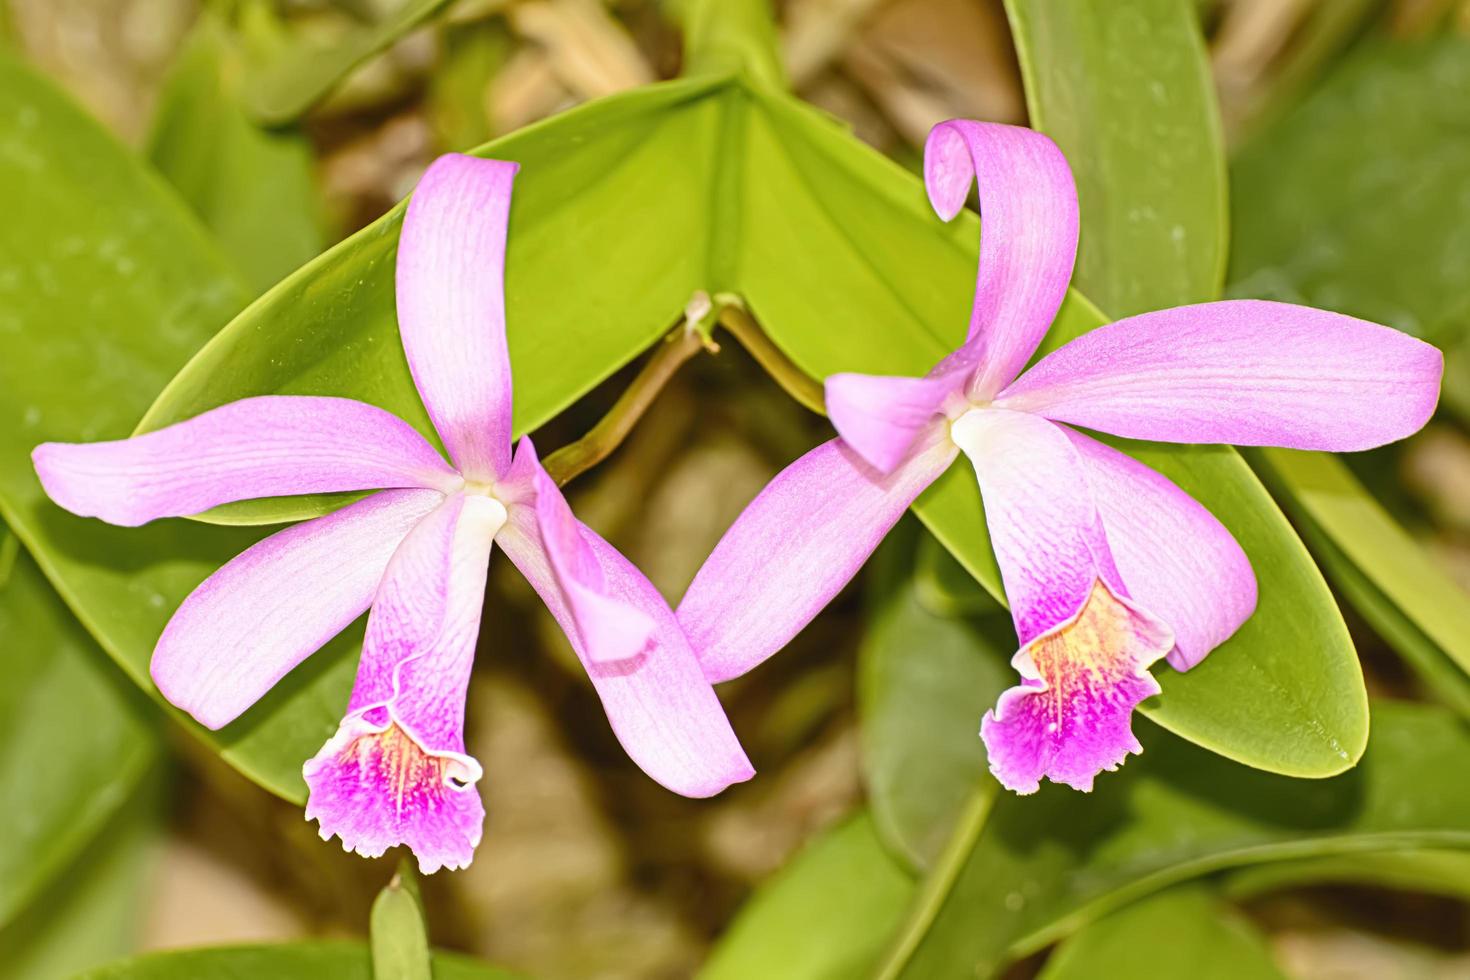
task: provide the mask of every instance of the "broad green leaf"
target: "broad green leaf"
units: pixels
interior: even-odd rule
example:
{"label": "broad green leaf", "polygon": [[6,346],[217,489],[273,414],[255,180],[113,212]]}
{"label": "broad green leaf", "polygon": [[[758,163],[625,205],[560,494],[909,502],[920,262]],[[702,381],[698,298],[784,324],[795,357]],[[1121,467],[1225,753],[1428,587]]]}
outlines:
{"label": "broad green leaf", "polygon": [[380,892],[373,904],[370,916],[370,943],[374,980],[431,980],[430,952],[421,899],[412,867],[405,858],[392,880]]}
{"label": "broad green leaf", "polygon": [[1470,308],[1463,272],[1470,263],[1470,199],[1463,193],[1465,173],[1470,172],[1470,144],[1461,137],[1470,123],[1470,37],[1449,34],[1416,41],[1373,39],[1358,46],[1309,96],[1267,128],[1238,154],[1232,165],[1232,215],[1231,294],[1306,303],[1384,323],[1431,340],[1452,329],[1462,336]]}
{"label": "broad green leaf", "polygon": [[8,980],[70,980],[78,974],[135,952],[144,924],[145,902],[164,830],[166,786],[161,778],[148,778],[129,802],[19,919],[0,930],[0,976]]}
{"label": "broad green leaf", "polygon": [[449,4],[450,0],[406,0],[392,13],[378,23],[348,27],[332,44],[324,46],[307,39],[290,40],[281,48],[259,58],[249,65],[240,88],[240,94],[248,111],[260,122],[271,125],[286,123],[300,116],[324,98],[355,68],[422,24]]}
{"label": "broad green leaf", "polygon": [[1067,155],[1077,183],[1082,227],[1074,284],[1115,318],[1216,297],[1223,281],[1226,255],[1226,175],[1219,114],[1196,11],[1191,0],[1005,0],[1024,82],[1031,125],[1049,135]]}
{"label": "broad green leaf", "polygon": [[1319,884],[1355,884],[1434,894],[1470,902],[1470,851],[1411,849],[1277,862],[1239,869],[1226,878],[1221,891],[1235,899],[1244,899],[1268,892]]}
{"label": "broad green leaf", "polygon": [[[0,56],[0,209],[7,217],[0,239],[0,333],[5,339],[0,365],[0,512],[82,624],[140,687],[155,692],[146,670],[154,642],[176,606],[202,579],[259,537],[261,533],[166,520],[134,530],[69,516],[45,498],[30,466],[30,450],[41,441],[118,438],[127,434],[155,394],[195,349],[241,305],[244,288],[183,204],[97,125],[44,81],[13,61]],[[331,735],[341,717],[353,673],[355,627],[290,678],[240,721],[216,734],[188,724],[246,775],[286,798],[305,798],[300,766]]]}
{"label": "broad green leaf", "polygon": [[908,978],[992,975],[1007,959],[1032,953],[1102,913],[1173,883],[1231,866],[1404,847],[1470,848],[1470,785],[1458,777],[1470,764],[1470,730],[1441,708],[1380,701],[1374,706],[1374,737],[1358,767],[1331,780],[1294,780],[1234,765],[1143,723],[1137,726],[1146,751],[1083,797],[1063,787],[1045,787],[1032,797],[1000,796],[987,816],[963,823],[942,860],[933,867],[881,975]]}
{"label": "broad green leaf", "polygon": [[[710,84],[676,81],[582,107],[488,145],[477,153],[521,162],[511,213],[506,278],[509,345],[515,381],[516,432],[533,431],[664,334],[704,279],[705,257],[701,241],[711,152],[707,137],[719,121],[721,101],[706,98]],[[393,275],[401,205],[293,274],[240,314],[187,365],[148,412],[141,428],[157,428],[242,397],[264,394],[331,394],[371,402],[394,412],[435,438],[409,374],[396,326]],[[232,523],[261,523],[317,516],[343,499],[316,496],[243,503],[216,510],[209,519]]]}
{"label": "broad green leaf", "polygon": [[697,980],[745,980],[757,977],[779,977],[783,980],[842,980],[866,974],[877,960],[914,891],[914,883],[883,848],[867,815],[861,812],[808,844],[794,860],[752,896],[714,948]]}
{"label": "broad green leaf", "polygon": [[[977,227],[971,214],[946,227],[930,213],[919,180],[854,142],[846,133],[795,103],[759,95],[745,137],[744,222],[738,278],[752,308],[767,330],[801,368],[818,378],[839,371],[922,374],[960,339],[973,289]],[[1261,588],[1258,610],[1242,629],[1200,666],[1185,674],[1159,668],[1163,696],[1145,705],[1144,712],[1163,726],[1235,760],[1291,775],[1324,776],[1340,772],[1360,756],[1367,734],[1366,694],[1351,640],[1320,574],[1272,500],[1236,452],[1227,448],[1120,443],[1129,454],[1160,471],[1210,509],[1233,533],[1251,558]],[[962,459],[919,501],[915,510],[928,527],[994,595],[1003,595],[988,544],[978,487]],[[1105,322],[1093,307],[1074,293],[1064,306],[1046,343],[1052,348]]]}
{"label": "broad green leaf", "polygon": [[0,633],[5,649],[6,681],[0,685],[0,800],[6,801],[0,812],[0,925],[11,920],[44,886],[62,872],[134,794],[143,775],[158,756],[158,737],[145,700],[122,678],[75,619],[28,556],[19,553],[0,592]]}
{"label": "broad green leaf", "polygon": [[[1424,693],[1470,718],[1470,676],[1454,661],[1366,576],[1361,568],[1340,551],[1332,538],[1324,532],[1304,513],[1297,517],[1297,527],[1319,562],[1338,590],[1352,606],[1391,647],[1403,656],[1407,664],[1419,677]],[[1289,495],[1283,491],[1283,498],[1290,502]]]}
{"label": "broad green leaf", "polygon": [[[1285,487],[1287,506],[1328,538],[1338,557],[1345,559],[1388,608],[1382,614],[1396,613],[1405,623],[1401,626],[1373,624],[1393,643],[1407,628],[1422,636],[1440,656],[1447,657],[1464,672],[1470,672],[1470,594],[1449,578],[1407,532],[1368,494],[1345,464],[1332,455],[1269,448],[1258,455]],[[1373,620],[1377,610],[1371,600],[1363,612]]]}
{"label": "broad green leaf", "polygon": [[[971,620],[932,613],[922,605],[916,578],[905,571],[913,566],[912,534],[893,534],[874,559],[868,626],[858,656],[858,697],[863,751],[862,762],[872,819],[884,841],[914,868],[926,867],[949,838],[956,818],[979,784],[994,792],[995,784],[986,777],[986,755],[978,734],[980,719],[1014,678],[1004,647],[998,647]],[[1000,624],[1002,636],[1009,633],[1009,619]]]}
{"label": "broad green leaf", "polygon": [[[247,978],[269,978],[273,980],[374,980],[368,946],[351,942],[315,941],[276,945],[240,946],[153,953],[107,966],[78,976],[75,980],[243,980]],[[438,953],[433,958],[433,980],[514,980],[515,974],[461,955]]]}
{"label": "broad green leaf", "polygon": [[235,90],[239,79],[223,27],[207,9],[201,16],[160,93],[146,152],[151,163],[179,191],[258,293],[324,249],[310,142],[298,131],[261,129],[244,115]]}
{"label": "broad green leaf", "polygon": [[[1470,307],[1457,268],[1470,260],[1470,204],[1460,192],[1470,152],[1456,136],[1470,119],[1470,41],[1446,36],[1421,42],[1366,41],[1300,105],[1269,127],[1240,154],[1233,169],[1235,235],[1231,292],[1321,305],[1448,343],[1463,334]],[[1330,458],[1270,449],[1259,455],[1284,502],[1314,541],[1314,550],[1347,598],[1426,679],[1438,696],[1466,710],[1470,686],[1455,668],[1470,669],[1470,598],[1431,563],[1403,529],[1362,489],[1345,466]]]}
{"label": "broad green leaf", "polygon": [[1051,954],[1037,980],[1093,980],[1125,977],[1131,980],[1285,980],[1285,976],[1273,963],[1265,937],[1240,915],[1222,904],[1212,891],[1201,886],[1182,886],[1167,890],[1099,919],[1067,939]]}

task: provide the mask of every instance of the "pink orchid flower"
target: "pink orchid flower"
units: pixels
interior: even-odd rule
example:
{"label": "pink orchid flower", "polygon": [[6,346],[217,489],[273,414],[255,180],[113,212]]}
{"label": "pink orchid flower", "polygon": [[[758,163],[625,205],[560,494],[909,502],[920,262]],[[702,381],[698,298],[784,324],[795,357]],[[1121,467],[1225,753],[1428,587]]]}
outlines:
{"label": "pink orchid flower", "polygon": [[309,655],[371,607],[356,683],[340,728],[303,770],[310,792],[306,816],[319,821],[322,836],[368,857],[407,843],[425,872],[468,865],[485,816],[475,785],[482,767],[464,751],[463,718],[492,542],[499,544],[548,606],[576,650],[626,751],[654,780],[685,796],[708,797],[754,773],[668,604],[631,563],[573,516],[525,438],[512,456],[511,371],[505,335],[503,272],[514,164],[450,154],[437,160],[418,184],[402,225],[396,275],[399,330],[415,384],[454,465],[449,465],[411,425],[372,405],[342,398],[270,396],[239,400],[159,431],[112,443],[41,445],[32,458],[51,499],[74,513],[128,526],[256,497],[378,489],[372,496],[265,538],[210,576],[182,604],[161,633],[150,673],[164,696],[211,729],[230,723]]}
{"label": "pink orchid flower", "polygon": [[1166,442],[1268,445],[1335,451],[1370,449],[1420,429],[1436,406],[1443,361],[1437,349],[1391,329],[1342,315],[1273,302],[1227,301],[1165,310],[1119,320],[1078,338],[1021,373],[1059,309],[1071,277],[1078,235],[1078,200],[1068,164],[1052,141],[1028,129],[957,120],[936,126],[924,150],[929,201],[946,221],[962,210],[973,178],[979,182],[983,225],[977,286],[967,341],[922,378],[839,374],[825,381],[828,413],[839,435],[790,465],[754,500],[717,546],[677,609],[680,621],[714,682],[742,675],[781,648],[848,582],[911,503],[963,452],[975,467],[991,539],[1021,646],[1013,661],[1022,683],[1004,693],[980,726],[994,775],[1013,792],[1034,793],[1043,777],[1087,792],[1097,774],[1141,749],[1130,728],[1137,703],[1161,690],[1148,668],[1164,655],[1177,670],[1189,670],[1254,612],[1257,587],[1249,561],[1233,537],[1209,512],[1163,476],[1071,427]]}

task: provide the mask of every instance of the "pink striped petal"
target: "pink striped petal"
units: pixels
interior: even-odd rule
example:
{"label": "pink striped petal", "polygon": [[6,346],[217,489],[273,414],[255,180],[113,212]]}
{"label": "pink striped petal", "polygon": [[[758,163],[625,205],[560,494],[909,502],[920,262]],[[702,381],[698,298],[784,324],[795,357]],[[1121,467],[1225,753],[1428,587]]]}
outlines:
{"label": "pink striped petal", "polygon": [[439,157],[422,177],[409,202],[399,241],[396,278],[398,321],[403,345],[420,397],[459,470],[472,479],[493,480],[509,467],[512,429],[512,381],[506,339],[503,279],[509,209],[517,164],[452,154]]}
{"label": "pink striped petal", "polygon": [[1248,558],[1229,531],[1203,506],[1155,470],[1081,433],[1064,429],[1081,456],[1119,574],[1133,599],[1172,627],[1177,644],[1167,657],[1174,668],[1187,671],[1233,634],[1254,611],[1257,598],[1256,580]]}
{"label": "pink striped petal", "polygon": [[460,478],[412,426],[377,406],[339,397],[263,396],[230,403],[175,425],[124,440],[83,444],[45,443],[33,450],[33,463],[46,492],[56,503],[79,516],[98,517],[113,524],[136,526],[158,518],[196,514],[227,502],[276,496],[398,487],[452,488]]}
{"label": "pink striped petal", "polygon": [[916,452],[887,476],[872,469],[842,439],[826,442],[791,464],[768,484],[732,525],[701,568],[678,607],[678,617],[709,678],[717,683],[746,673],[786,645],[850,581],[915,498],[950,465],[958,451],[936,425],[920,441]]}
{"label": "pink striped petal", "polygon": [[656,624],[647,612],[612,595],[600,564],[559,489],[540,464],[530,439],[522,438],[516,451],[510,481],[524,485],[526,498],[535,509],[538,529],[558,586],[573,621],[582,649],[591,660],[605,664],[628,659],[646,652],[655,640]]}
{"label": "pink striped petal", "polygon": [[162,632],[151,662],[151,675],[164,697],[210,729],[218,729],[236,718],[295,667],[367,610],[392,553],[413,525],[444,498],[433,490],[387,490],[328,515],[287,528],[255,544],[210,576],[186,598]]}
{"label": "pink striped petal", "polygon": [[987,525],[1022,646],[1013,661],[1023,682],[1003,694],[996,708],[983,718],[981,732],[989,753],[991,770],[1004,785],[1019,793],[1034,793],[1043,777],[1087,791],[1098,771],[1115,768],[1131,753],[1141,750],[1131,731],[1131,715],[1138,702],[1159,691],[1147,668],[1174,646],[1173,634],[1164,623],[1130,599],[1114,565],[1081,457],[1060,428],[1034,416],[994,409],[972,411],[953,423],[952,437],[974,464],[985,506]]}
{"label": "pink striped petal", "polygon": [[344,848],[372,858],[399,844],[406,844],[418,858],[422,873],[468,866],[481,836],[484,810],[474,786],[483,773],[477,761],[465,754],[463,731],[465,702],[481,618],[487,565],[493,537],[506,518],[503,506],[488,497],[457,494],[449,498],[414,527],[393,555],[373,603],[357,679],[346,716],[336,733],[303,769],[310,792],[305,816],[319,822],[322,839],[340,836]]}
{"label": "pink striped petal", "polygon": [[580,526],[582,540],[601,569],[606,598],[629,606],[653,622],[654,632],[646,650],[634,657],[609,661],[593,659],[581,641],[582,630],[553,567],[534,506],[512,504],[509,523],[496,539],[540,596],[567,635],[601,699],[613,731],[631,758],[653,779],[672,791],[690,797],[711,797],[734,783],[748,779],[755,774],[694,654],[665,600],[628,560],[588,528]]}
{"label": "pink striped petal", "polygon": [[979,186],[982,227],[977,285],[966,347],[966,360],[977,368],[969,388],[976,401],[988,400],[1019,373],[1049,328],[1064,297],[1074,268],[1078,236],[1078,205],[1073,177],[1063,154],[1048,137],[1022,127],[951,119],[934,127],[926,142],[924,163],[926,186],[934,210],[947,221],[963,209],[973,177]]}
{"label": "pink striped petal", "polygon": [[1082,336],[1044,358],[1000,395],[995,404],[1127,437],[1157,441],[1279,446],[1336,451],[1367,449],[1400,439],[1419,429],[1434,412],[1444,363],[1438,349],[1397,331],[1343,315],[1276,302],[1240,300],[1175,308],[1119,320]]}

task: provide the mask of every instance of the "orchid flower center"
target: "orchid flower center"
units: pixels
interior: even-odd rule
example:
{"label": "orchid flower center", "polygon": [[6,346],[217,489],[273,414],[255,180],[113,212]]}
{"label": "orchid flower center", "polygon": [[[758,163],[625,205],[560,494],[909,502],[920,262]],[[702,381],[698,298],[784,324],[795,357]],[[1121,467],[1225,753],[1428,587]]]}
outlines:
{"label": "orchid flower center", "polygon": [[954,443],[971,459],[975,459],[980,451],[981,431],[984,426],[983,414],[990,409],[988,405],[971,405],[950,422],[949,434]]}
{"label": "orchid flower center", "polygon": [[465,504],[460,519],[462,529],[469,533],[478,533],[493,537],[508,521],[508,509],[496,494],[496,486],[492,483],[473,481],[466,481],[460,492],[465,496]]}

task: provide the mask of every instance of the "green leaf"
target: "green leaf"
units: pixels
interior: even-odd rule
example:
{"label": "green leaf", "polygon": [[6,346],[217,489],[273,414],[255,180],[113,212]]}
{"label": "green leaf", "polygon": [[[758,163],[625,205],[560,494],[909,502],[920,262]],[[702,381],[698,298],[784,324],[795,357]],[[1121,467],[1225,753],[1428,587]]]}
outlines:
{"label": "green leaf", "polygon": [[742,75],[759,85],[781,89],[785,84],[785,74],[780,57],[771,0],[677,0],[671,5],[679,7],[686,51],[684,73],[690,77]]}
{"label": "green leaf", "polygon": [[1049,135],[1067,155],[1077,183],[1083,229],[1073,284],[1116,318],[1217,297],[1224,277],[1226,253],[1226,171],[1214,83],[1192,0],[1005,0],[1024,82],[1031,125]]}
{"label": "green leaf", "polygon": [[[992,793],[996,785],[986,777],[986,755],[978,734],[980,719],[1014,678],[1003,648],[997,648],[972,621],[933,613],[922,605],[918,581],[904,571],[912,566],[912,536],[903,532],[893,534],[876,556],[868,625],[858,656],[858,695],[863,753],[862,764],[873,822],[886,843],[914,868],[926,867],[949,838],[956,819],[979,783]],[[1009,632],[1009,620],[1001,624],[1002,635]]]}
{"label": "green leaf", "polygon": [[[244,978],[270,978],[274,980],[375,980],[369,950],[363,943],[315,941],[276,945],[241,946],[154,953],[108,966],[79,976],[76,980],[240,980]],[[515,980],[515,974],[463,956],[438,952],[433,959],[433,980]]]}
{"label": "green leaf", "polygon": [[1406,847],[1470,847],[1470,786],[1456,776],[1470,766],[1470,730],[1440,708],[1382,701],[1374,707],[1374,737],[1357,769],[1328,781],[1293,780],[1237,766],[1143,724],[1140,735],[1146,751],[1083,797],[1062,787],[1046,787],[1032,797],[1000,796],[989,815],[963,822],[943,860],[932,869],[882,976],[911,978],[992,975],[1007,959],[1032,953],[1106,911],[1173,883],[1233,865]]}
{"label": "green leaf", "polygon": [[1470,902],[1470,852],[1449,850],[1404,849],[1382,852],[1275,862],[1232,872],[1225,880],[1222,891],[1233,899],[1247,899],[1267,892],[1318,884],[1355,884],[1440,895]]}
{"label": "green leaf", "polygon": [[444,53],[442,63],[430,77],[427,95],[428,111],[440,147],[447,150],[457,150],[482,144],[492,136],[487,106],[487,90],[491,81],[512,53],[515,42],[501,20],[482,20],[464,24],[447,24],[443,31]]}
{"label": "green leaf", "polygon": [[[1470,41],[1449,35],[1420,42],[1366,41],[1301,104],[1269,127],[1238,156],[1233,169],[1236,231],[1231,291],[1317,305],[1392,325],[1425,338],[1452,341],[1470,313],[1470,303],[1456,269],[1470,260],[1470,204],[1460,192],[1470,153],[1455,135],[1470,123]],[[1470,711],[1470,684],[1460,671],[1470,668],[1470,598],[1442,573],[1340,463],[1329,457],[1269,449],[1256,457],[1343,594],[1426,680],[1436,697]]]}
{"label": "green leaf", "polygon": [[1452,33],[1416,41],[1377,39],[1359,45],[1302,103],[1279,118],[1239,153],[1232,165],[1231,294],[1272,298],[1322,307],[1387,324],[1430,340],[1463,325],[1470,314],[1470,294],[1464,287],[1463,270],[1470,265],[1470,201],[1463,192],[1465,172],[1470,171],[1470,144],[1460,136],[1470,125],[1470,38]]}
{"label": "green leaf", "polygon": [[[0,359],[0,512],[82,624],[138,685],[157,696],[146,670],[155,640],[177,605],[201,580],[261,536],[257,531],[215,528],[182,521],[164,521],[139,529],[118,528],[66,514],[45,498],[30,466],[30,450],[42,441],[119,438],[127,434],[153,396],[196,348],[242,304],[243,292],[228,264],[182,204],[97,125],[45,82],[12,60],[0,56],[0,210],[7,216],[0,248],[0,333],[6,336],[6,356]],[[332,644],[235,724],[216,734],[188,725],[246,775],[286,798],[304,799],[300,765],[331,735],[341,717],[354,669],[353,641],[360,627]]]}
{"label": "green leaf", "polygon": [[133,795],[143,775],[158,756],[158,739],[144,700],[128,686],[72,616],[29,557],[19,553],[0,592],[0,637],[4,637],[6,678],[0,692],[0,798],[8,802],[0,810],[0,925],[12,919],[45,885],[61,873]]}
{"label": "green leaf", "polygon": [[757,977],[780,977],[784,980],[842,980],[863,975],[875,964],[914,890],[914,883],[884,850],[867,815],[861,812],[808,844],[787,867],[754,894],[716,945],[698,980],[745,980]]}
{"label": "green leaf", "polygon": [[70,980],[78,974],[134,952],[138,945],[143,926],[144,903],[139,900],[151,883],[165,816],[165,782],[159,778],[148,778],[104,830],[18,919],[0,931],[0,975],[13,980]]}
{"label": "green leaf", "polygon": [[430,952],[422,904],[417,883],[411,864],[404,858],[392,880],[381,890],[372,907],[370,917],[370,940],[374,980],[431,980]]}
{"label": "green leaf", "polygon": [[1332,455],[1268,448],[1255,456],[1282,488],[1282,498],[1306,533],[1326,539],[1314,546],[1331,576],[1380,633],[1413,663],[1430,672],[1431,688],[1438,689],[1449,670],[1457,706],[1470,710],[1463,696],[1470,683],[1470,595],[1438,568],[1433,558],[1368,494],[1345,464]]}
{"label": "green leaf", "polygon": [[274,126],[294,120],[327,96],[352,70],[425,22],[449,4],[450,0],[408,0],[378,23],[348,27],[331,45],[324,46],[305,39],[295,39],[248,65],[240,89],[245,108],[260,122]]}
{"label": "green leaf", "polygon": [[[703,223],[711,153],[704,138],[719,121],[721,101],[702,98],[711,84],[680,82],[650,87],[573,110],[475,151],[522,163],[511,212],[506,281],[508,335],[515,382],[515,432],[533,431],[664,334],[704,279]],[[400,206],[284,280],[222,330],[160,395],[140,427],[152,430],[239,398],[262,394],[332,394],[378,404],[411,422],[437,442],[407,368],[396,326],[393,279],[398,232],[404,208]],[[207,519],[232,523],[276,522],[320,515],[343,502],[340,494],[244,502],[214,511]]]}
{"label": "green leaf", "polygon": [[[919,180],[853,142],[846,133],[788,100],[760,95],[745,138],[747,178],[738,273],[744,294],[772,337],[798,365],[817,378],[839,371],[921,374],[960,341],[973,286],[977,224],[968,213],[948,228],[930,213]],[[1279,773],[1319,777],[1341,772],[1360,755],[1368,733],[1366,696],[1355,652],[1330,593],[1297,537],[1247,465],[1229,448],[1114,443],[1165,475],[1211,510],[1230,529],[1250,557],[1260,583],[1259,609],[1240,631],[1200,666],[1184,674],[1160,668],[1163,696],[1144,705],[1149,718],[1230,758]],[[990,551],[974,475],[962,460],[921,497],[915,510],[932,532],[998,598],[1003,595]],[[1064,306],[1045,344],[1052,349],[1105,321],[1075,292]]]}
{"label": "green leaf", "polygon": [[321,251],[325,244],[319,222],[320,205],[314,182],[312,148],[305,136],[294,130],[262,130],[244,115],[234,90],[237,77],[224,29],[207,9],[201,16],[160,93],[145,155],[191,206],[258,293]]}
{"label": "green leaf", "polygon": [[1198,886],[1183,886],[1167,890],[1100,919],[1063,942],[1047,961],[1037,980],[1091,980],[1116,977],[1142,980],[1285,980],[1285,976],[1274,964],[1265,938],[1245,919],[1222,904],[1209,889]]}

